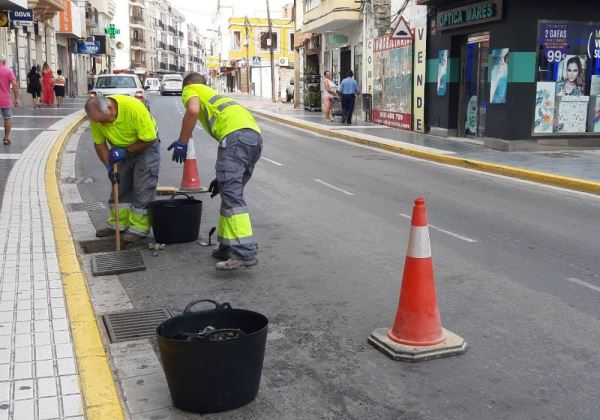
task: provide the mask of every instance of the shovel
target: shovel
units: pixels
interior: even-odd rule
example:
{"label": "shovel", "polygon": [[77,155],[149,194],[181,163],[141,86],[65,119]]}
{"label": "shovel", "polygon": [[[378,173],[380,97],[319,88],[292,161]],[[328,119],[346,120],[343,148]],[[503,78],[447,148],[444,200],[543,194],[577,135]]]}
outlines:
{"label": "shovel", "polygon": [[[120,223],[119,200],[119,189],[118,182],[113,182],[113,204],[114,208],[113,208],[115,216],[115,247],[117,252],[121,250],[120,235]],[[116,181],[118,181],[118,164],[114,162],[113,166],[113,170],[114,176]]]}

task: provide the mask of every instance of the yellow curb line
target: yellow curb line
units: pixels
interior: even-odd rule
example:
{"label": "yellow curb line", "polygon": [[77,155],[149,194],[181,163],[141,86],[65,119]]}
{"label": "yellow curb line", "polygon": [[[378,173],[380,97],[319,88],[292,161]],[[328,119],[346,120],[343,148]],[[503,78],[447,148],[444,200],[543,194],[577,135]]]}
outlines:
{"label": "yellow curb line", "polygon": [[65,142],[86,118],[83,113],[59,135],[49,155],[46,166],[45,179],[49,207],[54,229],[56,248],[74,344],[76,358],[78,363],[80,381],[86,418],[92,420],[117,420],[124,419],[123,410],[114,379],[103,344],[87,286],[87,282],[79,263],[70,229],[60,196],[58,182],[58,164],[59,156]]}
{"label": "yellow curb line", "polygon": [[476,160],[445,155],[398,145],[387,144],[372,140],[358,133],[354,134],[343,133],[321,127],[313,123],[308,123],[292,117],[283,117],[273,113],[252,108],[253,113],[268,119],[303,129],[308,129],[314,132],[339,139],[397,153],[404,155],[448,165],[471,169],[540,183],[595,194],[600,194],[600,182],[591,181],[541,172],[515,167]]}

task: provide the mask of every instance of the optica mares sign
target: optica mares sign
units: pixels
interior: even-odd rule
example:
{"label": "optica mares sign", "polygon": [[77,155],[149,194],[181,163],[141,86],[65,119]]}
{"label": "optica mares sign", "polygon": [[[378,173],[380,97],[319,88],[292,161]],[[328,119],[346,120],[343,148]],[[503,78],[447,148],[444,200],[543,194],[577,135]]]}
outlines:
{"label": "optica mares sign", "polygon": [[493,21],[497,21],[502,19],[502,0],[490,0],[443,11],[438,12],[437,17],[437,25],[439,30],[446,30],[485,23]]}

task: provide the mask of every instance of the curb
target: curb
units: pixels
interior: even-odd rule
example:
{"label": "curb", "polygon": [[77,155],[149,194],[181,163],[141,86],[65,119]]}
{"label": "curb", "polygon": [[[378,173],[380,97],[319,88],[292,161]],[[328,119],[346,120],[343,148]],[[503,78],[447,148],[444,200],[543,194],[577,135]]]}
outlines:
{"label": "curb", "polygon": [[103,344],[88,290],[85,276],[82,272],[59,191],[57,169],[61,151],[66,141],[85,119],[83,113],[58,136],[49,154],[45,170],[45,181],[50,212],[52,218],[58,259],[63,285],[79,373],[85,417],[91,420],[117,420],[124,419],[123,410],[114,379]]}
{"label": "curb", "polygon": [[303,129],[307,129],[311,131],[331,137],[396,153],[416,158],[453,166],[465,168],[540,183],[588,193],[600,195],[600,182],[589,181],[583,179],[567,177],[548,173],[471,159],[451,156],[383,142],[374,140],[372,136],[327,129],[318,124],[308,122],[288,116],[284,117],[274,113],[262,110],[250,109],[253,113],[268,119]]}

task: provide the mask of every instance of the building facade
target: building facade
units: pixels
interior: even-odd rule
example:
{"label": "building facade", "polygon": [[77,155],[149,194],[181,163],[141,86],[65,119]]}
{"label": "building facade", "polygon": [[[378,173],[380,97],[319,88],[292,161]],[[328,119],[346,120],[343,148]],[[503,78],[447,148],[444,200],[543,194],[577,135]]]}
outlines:
{"label": "building facade", "polygon": [[184,42],[184,23],[185,19],[184,15],[171,6],[169,2],[165,0],[158,0],[156,10],[156,35],[157,47],[155,51],[158,66],[157,73],[184,73],[186,70],[186,50]]}
{"label": "building facade", "polygon": [[201,35],[198,27],[195,24],[187,23],[187,31],[186,42],[187,40],[186,68],[187,72],[198,72],[206,75],[205,67],[206,59],[206,51],[203,37]]}

